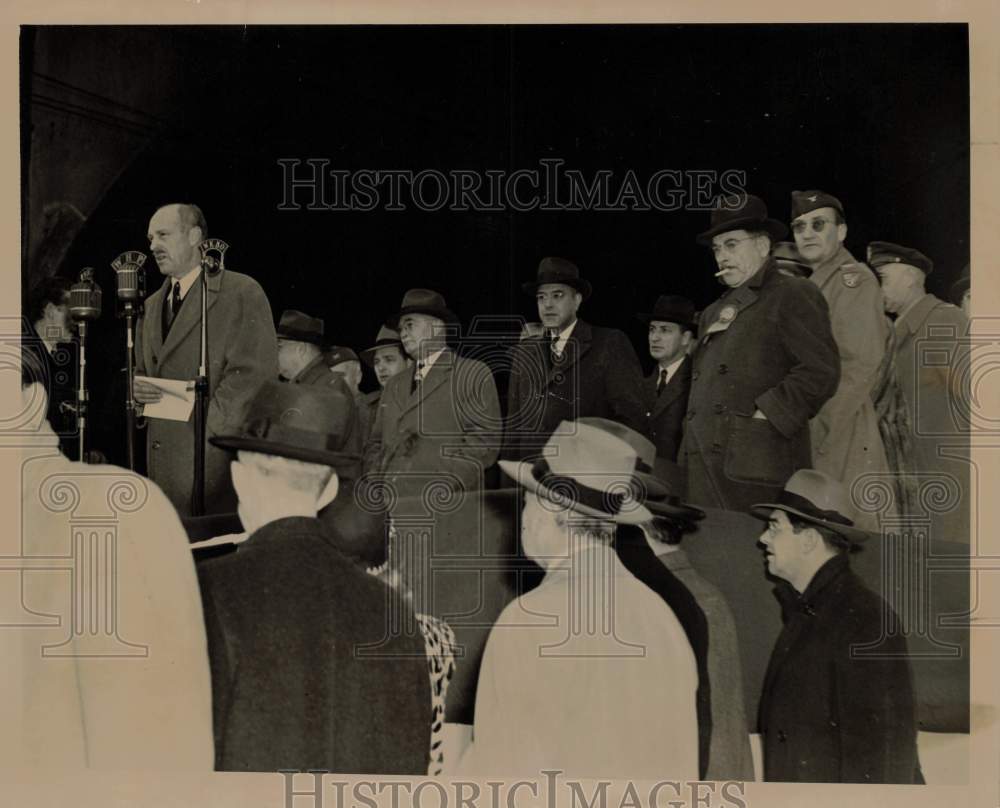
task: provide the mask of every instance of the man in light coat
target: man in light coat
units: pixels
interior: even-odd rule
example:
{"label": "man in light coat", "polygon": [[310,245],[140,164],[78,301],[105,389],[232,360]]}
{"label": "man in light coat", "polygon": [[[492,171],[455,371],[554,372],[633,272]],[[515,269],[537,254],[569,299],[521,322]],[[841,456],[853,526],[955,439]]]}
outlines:
{"label": "man in light coat", "polygon": [[22,431],[31,447],[20,453],[20,533],[15,525],[5,556],[20,556],[23,569],[4,572],[5,591],[17,590],[20,575],[20,616],[4,610],[5,627],[1,635],[3,704],[0,711],[0,767],[64,772],[85,768],[109,770],[211,770],[213,757],[209,664],[199,591],[187,537],[174,508],[155,484],[121,467],[73,463],[58,452],[58,439],[45,419],[47,391],[29,375],[22,378]]}
{"label": "man in light coat", "polygon": [[[811,268],[810,280],[820,289],[828,305],[832,330],[840,356],[841,374],[837,390],[810,422],[813,467],[843,482],[850,489],[862,474],[884,475],[889,469],[872,396],[885,348],[889,325],[883,311],[880,288],[876,276],[865,264],[857,262],[844,245],[847,229],[842,203],[835,197],[820,190],[791,192],[791,227],[799,253]],[[876,514],[858,513],[859,526],[877,531],[879,522]]]}
{"label": "man in light coat", "polygon": [[458,767],[462,775],[538,778],[540,770],[559,769],[566,778],[695,779],[698,775],[698,738],[695,697],[698,680],[693,652],[676,617],[661,599],[626,570],[612,549],[616,524],[646,522],[652,515],[636,499],[644,486],[636,477],[637,454],[625,441],[591,425],[566,423],[559,426],[544,448],[546,454],[533,463],[501,461],[502,470],[526,490],[521,533],[525,553],[545,569],[543,583],[507,606],[491,631],[482,662],[476,696],[474,739]]}
{"label": "man in light coat", "polygon": [[[136,337],[136,375],[188,381],[195,379],[200,365],[200,316],[202,300],[201,255],[199,244],[208,236],[204,217],[197,205],[173,204],[159,208],[150,219],[148,234],[150,249],[165,279],[163,285],[146,299],[144,314],[138,323]],[[209,380],[206,438],[236,428],[242,419],[249,399],[263,382],[277,378],[277,342],[270,305],[260,284],[249,276],[225,269],[206,277],[207,293]],[[148,476],[158,484],[183,517],[192,515],[194,462],[194,412],[185,422],[155,418],[146,419]],[[205,513],[225,513],[235,511],[236,501],[228,473],[229,453],[209,445],[205,452]],[[143,405],[159,401],[163,393],[155,386],[137,379],[134,388],[136,402]]]}

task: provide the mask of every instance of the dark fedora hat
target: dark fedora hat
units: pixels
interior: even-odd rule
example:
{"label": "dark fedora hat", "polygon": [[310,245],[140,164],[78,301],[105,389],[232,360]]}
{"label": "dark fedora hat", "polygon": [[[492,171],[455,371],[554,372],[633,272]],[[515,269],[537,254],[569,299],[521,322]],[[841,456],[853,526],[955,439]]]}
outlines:
{"label": "dark fedora hat", "polygon": [[355,420],[355,401],[347,385],[339,379],[327,386],[284,384],[277,381],[266,381],[253,397],[239,433],[209,438],[212,445],[231,450],[245,450],[339,468],[349,468],[359,461],[359,455],[344,450]]}
{"label": "dark fedora hat", "polygon": [[382,325],[379,330],[374,345],[359,352],[360,359],[369,365],[372,365],[375,352],[379,349],[385,347],[398,347],[402,352],[402,343],[398,331]]}
{"label": "dark fedora hat", "polygon": [[324,341],[324,323],[322,319],[312,317],[298,310],[286,310],[282,312],[276,334],[279,339],[283,339],[310,343],[322,345]]}
{"label": "dark fedora hat", "polygon": [[805,261],[794,242],[782,241],[773,245],[771,253],[775,260],[779,269],[787,271],[791,275],[808,278],[813,273],[813,268]]}
{"label": "dark fedora hat", "polygon": [[695,307],[692,301],[682,296],[670,295],[660,295],[657,299],[652,312],[646,313],[640,313],[636,315],[638,319],[644,322],[658,321],[674,323],[693,330],[696,323],[695,316]]}
{"label": "dark fedora hat", "polygon": [[792,475],[774,502],[754,504],[749,512],[758,519],[769,520],[772,510],[781,510],[794,515],[807,522],[825,527],[843,537],[852,545],[862,543],[871,537],[870,533],[854,526],[853,516],[855,512],[846,485],[816,469],[801,469]]}
{"label": "dark fedora hat", "polygon": [[765,231],[770,235],[772,241],[779,241],[785,237],[788,231],[785,224],[769,217],[767,207],[763,200],[753,194],[719,196],[715,208],[711,213],[710,228],[697,236],[696,241],[701,244],[710,244],[713,237],[732,230]]}
{"label": "dark fedora hat", "polygon": [[535,280],[523,283],[522,288],[525,293],[532,294],[543,284],[565,284],[578,291],[585,301],[592,294],[592,286],[588,281],[580,277],[580,272],[577,266],[569,260],[557,257],[545,257],[539,263]]}
{"label": "dark fedora hat", "polygon": [[398,331],[400,318],[408,314],[423,314],[437,318],[447,323],[458,323],[458,318],[447,306],[445,299],[440,293],[432,290],[416,288],[408,290],[405,294],[402,301],[400,311],[392,315],[385,320],[385,324],[390,328]]}

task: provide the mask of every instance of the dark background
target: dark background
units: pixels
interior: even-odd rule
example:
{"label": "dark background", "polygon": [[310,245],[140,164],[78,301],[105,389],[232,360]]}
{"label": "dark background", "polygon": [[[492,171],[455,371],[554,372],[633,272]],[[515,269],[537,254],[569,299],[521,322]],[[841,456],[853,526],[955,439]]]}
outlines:
{"label": "dark background", "polygon": [[[927,287],[942,297],[969,257],[969,128],[968,31],[965,25],[576,26],[73,28],[22,29],[22,72],[26,217],[36,217],[45,201],[89,192],[93,201],[58,270],[75,278],[81,266],[94,266],[105,292],[105,315],[93,330],[90,370],[95,411],[102,413],[96,438],[119,461],[123,406],[113,378],[124,362],[123,329],[111,313],[115,284],[109,263],[124,250],[145,249],[147,223],[155,207],[169,201],[195,201],[205,210],[210,233],[232,244],[225,264],[259,279],[275,312],[294,307],[325,318],[328,335],[341,344],[365,348],[408,287],[438,288],[466,324],[479,314],[535,315],[532,300],[519,291],[544,255],[574,259],[596,290],[581,312],[591,322],[625,329],[646,361],[645,332],[632,314],[648,309],[658,293],[686,293],[701,308],[720,293],[710,253],[693,241],[709,220],[705,211],[649,212],[398,212],[278,211],[283,191],[279,158],[324,158],[337,169],[538,169],[541,158],[558,158],[590,179],[599,168],[613,171],[615,189],[630,168],[643,181],[659,169],[746,171],[748,192],[763,196],[775,218],[788,221],[790,190],[820,188],[839,196],[848,212],[848,248],[863,261],[866,243],[877,238],[916,247],[936,261]],[[85,169],[126,136],[132,144],[98,193]],[[94,114],[94,107],[119,111],[94,124],[104,135],[76,138],[63,121]],[[74,104],[51,102],[55,75],[76,94]],[[149,293],[161,281],[150,258]],[[25,258],[25,287],[36,265]]]}

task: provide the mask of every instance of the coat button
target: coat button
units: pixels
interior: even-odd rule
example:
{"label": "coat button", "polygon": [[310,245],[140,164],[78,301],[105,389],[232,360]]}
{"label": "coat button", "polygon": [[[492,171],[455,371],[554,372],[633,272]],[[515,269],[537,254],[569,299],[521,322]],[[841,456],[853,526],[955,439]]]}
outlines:
{"label": "coat button", "polygon": [[161,444],[159,440],[154,440],[152,444],[152,448],[155,450],[161,448]]}
{"label": "coat button", "polygon": [[778,742],[782,743],[786,742],[787,738],[786,734],[783,730],[779,730],[777,734],[777,738]]}
{"label": "coat button", "polygon": [[724,405],[720,403],[716,403],[713,407],[713,412],[716,414],[720,414],[724,413],[726,409]]}
{"label": "coat button", "polygon": [[692,380],[696,380],[698,379],[700,374],[699,371],[695,370],[696,371],[693,371],[691,376]]}
{"label": "coat button", "polygon": [[717,453],[722,453],[723,449],[722,445],[718,442],[714,442],[711,447],[712,452]]}
{"label": "coat button", "polygon": [[721,374],[726,374],[728,371],[728,367],[727,365],[723,363],[718,366],[718,373]]}
{"label": "coat button", "polygon": [[689,421],[694,419],[695,415],[696,415],[695,411],[691,410],[687,413],[687,416],[686,416]]}

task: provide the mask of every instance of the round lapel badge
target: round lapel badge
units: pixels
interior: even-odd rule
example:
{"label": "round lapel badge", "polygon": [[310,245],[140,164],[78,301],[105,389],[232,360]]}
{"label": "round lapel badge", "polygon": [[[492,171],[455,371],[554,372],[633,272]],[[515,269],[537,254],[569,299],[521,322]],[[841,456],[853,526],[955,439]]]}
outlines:
{"label": "round lapel badge", "polygon": [[735,318],[737,311],[735,307],[730,305],[731,306],[725,306],[721,311],[718,318],[720,323],[727,324],[731,323]]}

